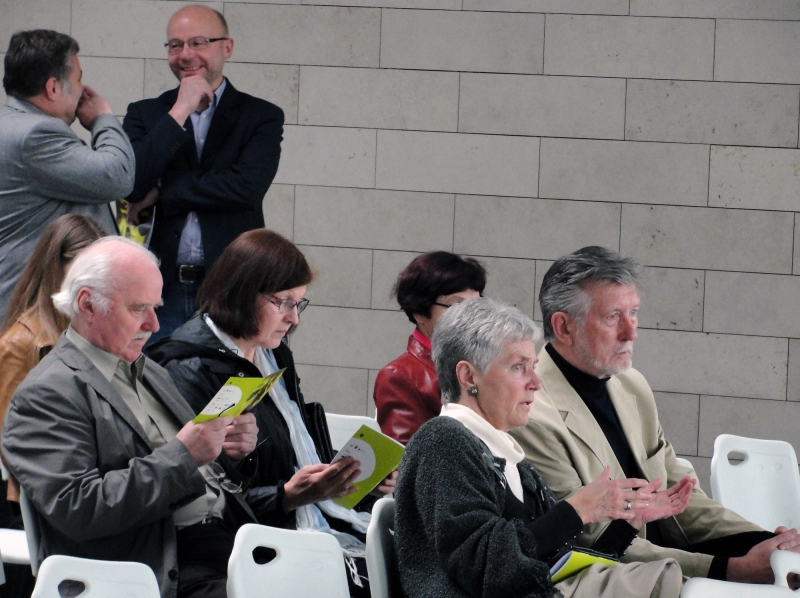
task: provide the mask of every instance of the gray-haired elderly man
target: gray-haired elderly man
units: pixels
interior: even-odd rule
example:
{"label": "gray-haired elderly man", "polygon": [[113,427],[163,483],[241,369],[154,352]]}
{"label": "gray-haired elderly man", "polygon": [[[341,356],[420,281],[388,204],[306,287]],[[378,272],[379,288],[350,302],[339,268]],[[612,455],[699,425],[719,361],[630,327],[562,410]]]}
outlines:
{"label": "gray-haired elderly man", "polygon": [[[662,489],[695,472],[678,464],[674,450],[659,423],[654,396],[645,378],[631,367],[633,344],[637,337],[641,267],[634,261],[600,247],[586,247],[556,260],[544,277],[539,298],[547,344],[540,354],[536,371],[544,387],[536,392],[527,425],[511,432],[559,499],[565,498],[598,477],[609,464],[613,478],[662,478]],[[695,486],[688,507],[678,516],[646,524],[622,560],[629,562],[676,558],[685,575],[754,583],[772,583],[773,577],[768,558],[775,548],[799,551],[800,537],[796,530],[777,529],[775,534],[763,530],[707,497],[699,486]],[[605,533],[619,532],[602,523],[587,526],[582,541],[590,545]]]}
{"label": "gray-haired elderly man", "polygon": [[144,343],[159,326],[154,310],[161,304],[161,276],[154,255],[127,239],[106,237],[89,247],[75,259],[55,300],[56,307],[71,319],[70,326],[51,352],[31,372],[13,396],[3,429],[2,450],[9,467],[34,505],[42,534],[39,558],[61,554],[97,559],[139,561],[154,569],[163,597],[226,597],[227,562],[239,524],[256,521],[239,493],[252,465],[247,458],[256,446],[257,430],[253,415],[220,418],[197,425],[190,422],[195,413],[179,394],[166,371],[140,354]]}

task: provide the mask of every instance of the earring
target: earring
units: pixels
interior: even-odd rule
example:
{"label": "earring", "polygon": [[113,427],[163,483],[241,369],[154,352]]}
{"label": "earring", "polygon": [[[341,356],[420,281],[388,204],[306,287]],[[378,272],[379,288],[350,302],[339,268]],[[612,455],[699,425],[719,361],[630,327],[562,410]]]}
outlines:
{"label": "earring", "polygon": [[475,386],[471,386],[467,388],[467,392],[469,396],[473,397],[477,397],[478,393],[478,388]]}

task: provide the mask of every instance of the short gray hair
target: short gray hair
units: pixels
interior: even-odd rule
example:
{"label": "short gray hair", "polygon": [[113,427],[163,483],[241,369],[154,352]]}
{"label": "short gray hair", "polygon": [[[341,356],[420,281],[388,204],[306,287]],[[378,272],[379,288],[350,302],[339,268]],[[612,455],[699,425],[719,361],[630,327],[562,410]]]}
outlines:
{"label": "short gray hair", "polygon": [[116,266],[124,268],[124,264],[120,265],[114,251],[90,251],[92,247],[111,242],[116,242],[126,244],[134,247],[149,259],[158,267],[159,262],[155,255],[138,243],[120,236],[108,236],[99,239],[84,249],[74,260],[62,284],[60,291],[52,296],[55,308],[71,320],[78,312],[77,297],[82,288],[88,288],[93,291],[92,298],[93,304],[99,311],[107,313],[111,306],[109,295],[114,286]]}
{"label": "short gray hair", "polygon": [[432,338],[432,357],[435,364],[440,386],[442,403],[455,403],[459,401],[461,389],[456,372],[456,364],[461,361],[467,361],[482,373],[500,352],[505,343],[530,340],[535,344],[541,340],[541,331],[535,323],[515,307],[486,298],[476,298],[453,305],[437,320]]}
{"label": "short gray hair", "polygon": [[558,312],[563,312],[580,322],[587,315],[591,302],[591,297],[585,292],[588,285],[595,282],[611,282],[622,285],[639,285],[642,278],[642,266],[632,259],[622,257],[617,253],[598,246],[588,246],[555,260],[545,275],[539,295],[539,302],[543,317],[544,338],[549,341],[553,339],[552,316]]}

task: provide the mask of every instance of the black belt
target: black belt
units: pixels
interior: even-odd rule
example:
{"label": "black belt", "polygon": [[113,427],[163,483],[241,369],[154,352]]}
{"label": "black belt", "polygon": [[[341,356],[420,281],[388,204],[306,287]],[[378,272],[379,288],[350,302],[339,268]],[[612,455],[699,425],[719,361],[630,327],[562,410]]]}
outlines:
{"label": "black belt", "polygon": [[201,281],[203,278],[205,273],[205,269],[203,265],[179,265],[177,269],[178,271],[178,280],[182,283],[192,283]]}

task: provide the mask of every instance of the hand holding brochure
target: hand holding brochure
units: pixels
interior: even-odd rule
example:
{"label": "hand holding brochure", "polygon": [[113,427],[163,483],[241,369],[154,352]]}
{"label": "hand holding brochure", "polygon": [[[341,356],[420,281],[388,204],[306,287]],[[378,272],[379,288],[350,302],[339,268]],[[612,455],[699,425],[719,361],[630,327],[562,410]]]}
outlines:
{"label": "hand holding brochure", "polygon": [[360,463],[360,474],[353,484],[359,489],[346,496],[333,499],[333,501],[345,508],[351,509],[355,506],[387,476],[398,466],[405,450],[404,445],[363,424],[354,435],[334,457],[331,464],[347,456],[351,456]]}
{"label": "hand holding brochure", "polygon": [[267,395],[269,391],[281,376],[286,368],[277,371],[264,378],[248,378],[230,377],[206,406],[193,421],[193,423],[200,423],[224,416],[237,416],[251,409]]}
{"label": "hand holding brochure", "polygon": [[551,578],[552,583],[557,583],[578,573],[596,563],[612,566],[617,564],[619,561],[610,555],[590,550],[585,548],[573,547],[572,549],[558,554],[549,561]]}

